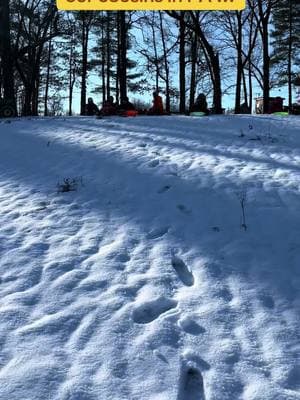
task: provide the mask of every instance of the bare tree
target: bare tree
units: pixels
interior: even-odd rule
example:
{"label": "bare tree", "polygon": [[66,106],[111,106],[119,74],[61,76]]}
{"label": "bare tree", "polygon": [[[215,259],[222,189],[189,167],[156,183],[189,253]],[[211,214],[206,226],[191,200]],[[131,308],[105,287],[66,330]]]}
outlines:
{"label": "bare tree", "polygon": [[82,51],[81,62],[81,89],[80,106],[80,110],[81,115],[85,115],[85,111],[87,92],[86,94],[87,88],[87,83],[88,61],[88,49],[89,39],[90,33],[94,18],[95,13],[91,11],[79,11],[77,18],[78,22],[81,33],[81,47]]}

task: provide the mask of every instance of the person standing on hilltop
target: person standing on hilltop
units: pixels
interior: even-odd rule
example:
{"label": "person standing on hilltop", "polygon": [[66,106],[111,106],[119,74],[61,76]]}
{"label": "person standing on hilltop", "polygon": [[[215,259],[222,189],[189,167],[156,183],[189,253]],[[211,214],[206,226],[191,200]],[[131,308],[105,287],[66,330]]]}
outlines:
{"label": "person standing on hilltop", "polygon": [[163,106],[162,97],[160,96],[159,95],[157,91],[153,92],[153,106],[149,109],[148,114],[149,115],[162,115],[164,114],[164,110]]}

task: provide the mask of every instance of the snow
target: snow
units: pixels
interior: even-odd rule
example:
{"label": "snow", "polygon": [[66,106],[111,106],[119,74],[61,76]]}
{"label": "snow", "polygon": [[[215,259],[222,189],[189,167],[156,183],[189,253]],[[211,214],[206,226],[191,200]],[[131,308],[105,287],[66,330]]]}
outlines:
{"label": "snow", "polygon": [[[0,120],[0,399],[50,400],[293,400],[300,399],[300,332],[299,327],[300,239],[300,119],[296,117],[252,116],[228,116],[195,118],[180,116],[94,119],[86,117]],[[242,204],[246,213],[243,221]]]}

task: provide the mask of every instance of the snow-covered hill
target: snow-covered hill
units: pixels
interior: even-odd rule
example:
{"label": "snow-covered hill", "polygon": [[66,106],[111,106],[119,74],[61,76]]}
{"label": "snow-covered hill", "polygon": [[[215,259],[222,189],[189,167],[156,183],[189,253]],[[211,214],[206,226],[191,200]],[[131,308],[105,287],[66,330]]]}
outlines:
{"label": "snow-covered hill", "polygon": [[300,400],[299,330],[300,236],[300,118],[233,116],[196,118],[174,116],[103,119],[76,118],[1,120],[0,128],[0,400]]}

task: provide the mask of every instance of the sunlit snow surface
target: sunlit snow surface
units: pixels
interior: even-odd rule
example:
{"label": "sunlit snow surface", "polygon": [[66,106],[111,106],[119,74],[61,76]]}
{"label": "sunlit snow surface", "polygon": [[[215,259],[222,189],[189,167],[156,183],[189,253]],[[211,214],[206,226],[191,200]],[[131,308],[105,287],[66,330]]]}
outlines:
{"label": "sunlit snow surface", "polygon": [[[134,118],[115,118],[99,120],[88,118],[27,119],[0,122],[0,400],[300,400],[299,330],[300,246],[300,118],[235,116],[192,118],[188,117],[141,117]],[[60,190],[65,179],[76,180],[76,190],[68,192]],[[245,209],[245,221],[242,220],[242,203]]]}

